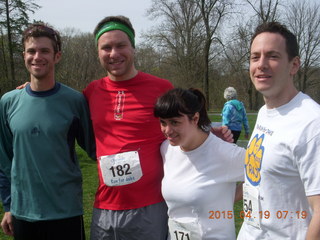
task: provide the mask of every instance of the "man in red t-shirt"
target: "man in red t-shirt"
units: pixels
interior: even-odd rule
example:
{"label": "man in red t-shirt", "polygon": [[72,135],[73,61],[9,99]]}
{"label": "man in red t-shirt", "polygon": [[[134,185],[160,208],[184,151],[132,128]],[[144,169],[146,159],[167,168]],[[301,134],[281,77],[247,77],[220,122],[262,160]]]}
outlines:
{"label": "man in red t-shirt", "polygon": [[166,240],[167,236],[167,208],[161,194],[161,182],[163,175],[163,166],[160,151],[160,145],[164,140],[164,136],[161,134],[159,120],[153,116],[153,110],[156,99],[174,86],[169,81],[141,72],[137,71],[134,65],[135,35],[134,30],[128,18],[121,16],[113,16],[102,19],[94,31],[100,62],[107,72],[107,77],[91,82],[83,92],[88,101],[95,134],[97,151],[99,180],[99,185],[95,199],[91,229],[91,240],[112,239]]}

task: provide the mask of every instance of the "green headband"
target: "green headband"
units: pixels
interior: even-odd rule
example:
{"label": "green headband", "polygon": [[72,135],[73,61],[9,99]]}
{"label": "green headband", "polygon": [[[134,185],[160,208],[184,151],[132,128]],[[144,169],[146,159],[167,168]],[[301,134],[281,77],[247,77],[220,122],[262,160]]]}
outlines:
{"label": "green headband", "polygon": [[107,22],[106,24],[102,26],[98,33],[97,33],[95,38],[96,44],[98,44],[98,40],[101,36],[103,34],[106,32],[114,30],[120,30],[126,33],[128,36],[133,47],[135,47],[135,42],[134,38],[135,38],[133,31],[130,28],[123,24],[118,22]]}

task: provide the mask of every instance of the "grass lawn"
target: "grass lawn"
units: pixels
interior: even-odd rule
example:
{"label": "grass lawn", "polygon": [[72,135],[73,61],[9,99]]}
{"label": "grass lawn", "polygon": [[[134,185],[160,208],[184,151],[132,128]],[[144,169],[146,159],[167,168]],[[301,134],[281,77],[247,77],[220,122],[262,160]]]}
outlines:
{"label": "grass lawn", "polygon": [[[243,221],[242,217],[243,217],[241,213],[242,209],[242,201],[238,201],[234,206],[234,214],[236,229],[236,231],[237,235],[241,227]],[[255,124],[257,115],[255,114],[249,114],[247,115],[250,129],[250,136],[251,134]],[[215,112],[210,114],[210,119],[214,122],[221,122],[221,117],[220,113]],[[244,134],[244,130],[243,130],[240,135],[239,140],[245,140]]]}
{"label": "grass lawn", "polygon": [[[83,176],[83,191],[84,213],[84,221],[86,234],[86,238],[89,239],[90,231],[90,226],[92,210],[95,192],[98,184],[97,169],[96,162],[87,157],[86,153],[81,149],[77,147],[77,151],[79,158],[80,164]],[[240,228],[242,223],[242,219],[240,217],[240,213],[242,210],[242,201],[240,201],[234,205],[234,213],[236,224],[236,230],[238,234]],[[248,119],[251,132],[254,126],[256,119],[256,115],[248,115]],[[211,120],[215,122],[221,122],[221,116],[216,114],[214,115],[210,115]],[[2,230],[0,230],[0,240],[8,240],[14,239],[3,234]],[[2,206],[0,203],[0,216],[2,220],[3,212]],[[243,132],[239,139],[244,140]]]}
{"label": "grass lawn", "polygon": [[[96,161],[91,160],[87,155],[82,149],[78,147],[77,150],[83,177],[83,193],[84,215],[84,222],[86,235],[86,239],[91,239],[89,238],[90,232],[90,226],[92,213],[92,209],[94,200],[94,195],[96,191],[98,182],[97,169]],[[14,238],[4,235],[2,229],[0,231],[0,240],[11,240]],[[0,204],[0,216],[2,220],[3,213],[2,204]]]}

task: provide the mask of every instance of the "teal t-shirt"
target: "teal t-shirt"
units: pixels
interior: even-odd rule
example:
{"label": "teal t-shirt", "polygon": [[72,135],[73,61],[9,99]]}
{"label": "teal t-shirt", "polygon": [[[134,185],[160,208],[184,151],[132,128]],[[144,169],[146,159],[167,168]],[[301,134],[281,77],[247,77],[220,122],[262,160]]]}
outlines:
{"label": "teal t-shirt", "polygon": [[11,181],[11,212],[16,218],[29,221],[61,219],[76,216],[83,214],[82,201],[82,177],[75,150],[75,140],[91,156],[95,155],[94,138],[87,103],[82,94],[60,83],[56,83],[55,87],[49,91],[35,92],[28,86],[22,90],[14,90],[4,95],[0,101],[0,128],[1,132],[0,147],[0,167]]}

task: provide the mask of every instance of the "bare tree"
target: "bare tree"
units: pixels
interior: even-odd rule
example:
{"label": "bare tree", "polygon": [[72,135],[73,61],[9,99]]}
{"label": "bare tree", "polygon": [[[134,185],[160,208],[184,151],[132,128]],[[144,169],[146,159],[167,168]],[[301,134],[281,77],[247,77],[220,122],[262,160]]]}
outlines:
{"label": "bare tree", "polygon": [[83,33],[75,29],[71,28],[67,28],[62,30],[61,34],[62,36],[62,61],[58,64],[57,69],[57,80],[62,82],[80,91],[82,91],[92,80],[97,79],[105,75],[105,71],[100,66],[97,56],[97,50],[95,44],[93,35],[90,33]]}
{"label": "bare tree", "polygon": [[311,3],[310,1],[303,0],[295,1],[290,3],[287,9],[286,14],[286,25],[296,34],[299,45],[300,46],[301,66],[300,70],[296,79],[296,83],[299,90],[304,91],[311,90],[316,87],[320,86],[319,76],[316,76],[317,70],[320,66],[320,14],[319,16],[320,8],[320,3],[318,2]]}
{"label": "bare tree", "polygon": [[224,46],[225,62],[224,75],[226,80],[223,88],[230,86],[234,86],[237,88],[238,94],[243,99],[241,100],[246,100],[249,109],[254,109],[253,103],[254,101],[252,91],[253,93],[253,86],[250,80],[248,71],[249,67],[249,58],[250,42],[252,25],[251,27],[249,22],[247,25],[237,26],[235,31],[230,36],[226,44],[220,43]]}
{"label": "bare tree", "polygon": [[160,76],[161,75],[161,71],[160,71],[162,64],[162,55],[154,49],[152,45],[145,43],[136,46],[135,53],[135,64],[137,68],[141,71],[156,75],[156,76]]}
{"label": "bare tree", "polygon": [[209,96],[209,70],[210,56],[211,58],[210,51],[211,47],[218,30],[219,25],[220,26],[223,19],[226,15],[230,13],[229,10],[232,5],[229,1],[225,0],[201,0],[199,1],[195,1],[200,10],[202,20],[202,24],[204,29],[205,34],[204,38],[203,55],[203,60],[204,64],[203,69],[204,74],[203,75],[203,87],[207,101],[210,102]]}
{"label": "bare tree", "polygon": [[279,0],[245,0],[251,7],[260,23],[263,22],[273,21],[277,19],[278,17],[277,10],[278,12],[279,6]]}
{"label": "bare tree", "polygon": [[175,1],[163,0],[153,0],[152,7],[147,11],[150,17],[163,19],[162,23],[152,32],[151,32],[146,36],[150,41],[154,43],[154,48],[161,53],[163,57],[162,61],[172,70],[168,70],[173,72],[172,79],[176,86],[182,85],[187,86],[195,86],[199,85],[197,79],[201,71],[201,60],[203,37],[199,28],[199,23],[201,19],[200,13],[198,7],[193,1],[187,0],[179,0]]}
{"label": "bare tree", "polygon": [[33,3],[33,0],[24,1],[20,0],[0,0],[0,13],[1,11],[0,19],[0,23],[1,33],[6,32],[8,49],[9,54],[9,58],[8,62],[10,67],[10,76],[6,77],[12,79],[11,86],[12,88],[15,84],[15,74],[16,54],[20,55],[21,50],[20,45],[20,34],[23,28],[26,27],[29,22],[29,18],[28,13],[32,13],[40,7],[37,4]]}

